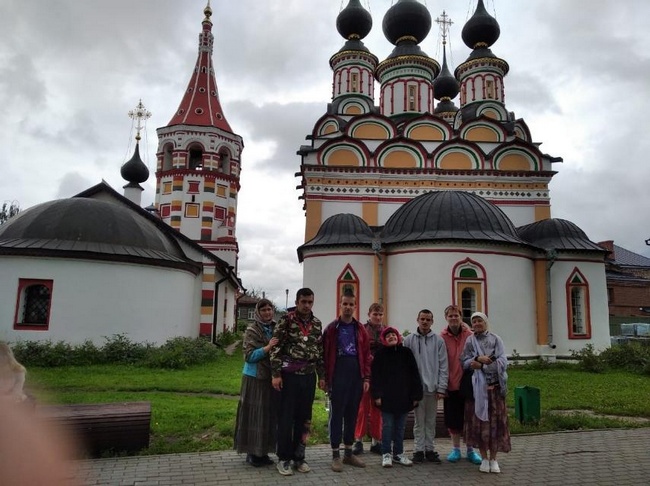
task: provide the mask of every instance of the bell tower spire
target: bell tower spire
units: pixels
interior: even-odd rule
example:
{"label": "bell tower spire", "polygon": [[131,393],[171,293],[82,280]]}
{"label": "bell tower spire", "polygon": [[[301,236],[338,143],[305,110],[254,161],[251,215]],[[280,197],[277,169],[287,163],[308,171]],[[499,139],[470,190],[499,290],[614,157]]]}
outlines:
{"label": "bell tower spire", "polygon": [[243,149],[242,137],[234,133],[224,115],[219,96],[213,60],[213,13],[209,1],[205,8],[199,36],[197,60],[189,81],[178,108],[166,126],[158,129],[156,205],[162,219],[176,229],[236,269],[238,256],[238,246],[236,238],[236,223],[237,199],[240,186],[241,153]]}

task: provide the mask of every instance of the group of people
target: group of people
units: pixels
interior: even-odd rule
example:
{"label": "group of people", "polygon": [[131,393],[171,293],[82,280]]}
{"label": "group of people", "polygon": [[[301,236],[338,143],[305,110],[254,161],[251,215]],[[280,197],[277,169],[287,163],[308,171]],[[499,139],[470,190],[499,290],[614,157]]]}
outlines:
{"label": "group of people", "polygon": [[[303,287],[296,294],[295,307],[275,322],[273,304],[265,298],[257,302],[255,320],[245,331],[243,348],[245,360],[235,434],[235,448],[253,467],[274,464],[268,453],[277,453],[277,469],[280,474],[308,473],[311,469],[304,457],[311,428],[313,403],[317,386],[329,395],[330,411],[328,429],[332,455],[331,470],[340,473],[345,465],[363,468],[367,464],[359,457],[363,452],[363,440],[367,432],[371,439],[370,451],[381,454],[382,467],[426,462],[442,463],[434,444],[439,400],[443,400],[445,425],[450,432],[453,448],[446,458],[451,464],[461,460],[461,436],[466,445],[466,458],[484,472],[500,473],[497,453],[511,451],[505,398],[507,390],[507,362],[502,339],[488,330],[488,317],[478,311],[471,315],[471,328],[462,321],[460,308],[452,304],[445,309],[446,326],[438,335],[433,329],[434,318],[432,310],[424,309],[417,314],[417,329],[403,339],[399,330],[383,323],[384,307],[377,303],[370,305],[367,323],[362,324],[355,318],[357,302],[353,293],[345,292],[340,298],[340,312],[336,319],[323,328],[321,321],[313,315],[314,292]],[[407,417],[414,410],[414,451],[410,458],[405,454],[403,443]],[[471,375],[471,395],[461,390],[463,374]]]}

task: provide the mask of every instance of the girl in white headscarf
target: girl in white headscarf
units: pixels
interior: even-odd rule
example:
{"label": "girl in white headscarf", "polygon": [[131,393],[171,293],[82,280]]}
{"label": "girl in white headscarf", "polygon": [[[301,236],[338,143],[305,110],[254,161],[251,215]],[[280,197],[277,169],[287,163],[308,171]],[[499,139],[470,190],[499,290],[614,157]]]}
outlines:
{"label": "girl in white headscarf", "polygon": [[497,452],[510,452],[511,446],[507,411],[505,399],[507,392],[507,361],[503,342],[499,336],[488,331],[488,318],[484,313],[474,312],[471,317],[473,335],[468,338],[460,358],[464,369],[474,369],[473,378],[474,400],[465,400],[464,439],[466,443],[479,448],[483,459],[479,471],[487,473],[499,473],[500,469],[497,459]]}

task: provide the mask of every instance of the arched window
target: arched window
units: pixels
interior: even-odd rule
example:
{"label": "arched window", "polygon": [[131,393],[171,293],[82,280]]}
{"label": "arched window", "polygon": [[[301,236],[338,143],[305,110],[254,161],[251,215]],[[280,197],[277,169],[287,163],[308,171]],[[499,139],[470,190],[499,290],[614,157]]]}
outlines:
{"label": "arched window", "polygon": [[17,302],[14,325],[14,329],[23,330],[47,330],[49,325],[53,280],[46,280],[19,279]]}
{"label": "arched window", "polygon": [[589,286],[585,276],[575,267],[566,283],[567,313],[568,330],[570,339],[591,339],[590,311]]}
{"label": "arched window", "polygon": [[201,145],[196,144],[189,147],[188,162],[188,168],[191,170],[202,170],[203,166],[203,151]]}
{"label": "arched window", "polygon": [[358,277],[352,268],[350,264],[347,264],[343,271],[339,276],[337,280],[337,307],[335,311],[335,316],[339,314],[341,299],[342,295],[347,292],[351,292],[355,295],[357,306],[355,312],[355,318],[359,320],[359,303],[360,297],[359,293],[360,287]]}
{"label": "arched window", "polygon": [[220,167],[220,171],[227,175],[230,175],[231,157],[230,153],[227,149],[223,148],[219,151]]}
{"label": "arched window", "polygon": [[485,269],[478,263],[468,258],[456,264],[452,271],[452,297],[453,303],[461,307],[463,321],[470,325],[471,314],[478,311],[487,313],[487,300],[486,277]]}
{"label": "arched window", "polygon": [[171,143],[165,145],[163,149],[163,153],[162,170],[165,171],[171,170],[173,167],[173,159],[172,148],[173,148]]}

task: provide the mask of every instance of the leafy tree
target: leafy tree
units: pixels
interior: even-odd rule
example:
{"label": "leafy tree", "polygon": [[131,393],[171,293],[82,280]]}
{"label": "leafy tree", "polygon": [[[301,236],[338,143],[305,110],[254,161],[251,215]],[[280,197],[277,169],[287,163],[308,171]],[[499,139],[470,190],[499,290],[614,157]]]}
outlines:
{"label": "leafy tree", "polygon": [[4,202],[0,211],[0,225],[1,225],[8,221],[12,217],[16,215],[20,210],[19,204],[15,201],[10,203]]}

